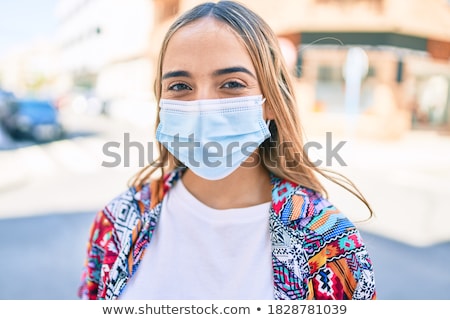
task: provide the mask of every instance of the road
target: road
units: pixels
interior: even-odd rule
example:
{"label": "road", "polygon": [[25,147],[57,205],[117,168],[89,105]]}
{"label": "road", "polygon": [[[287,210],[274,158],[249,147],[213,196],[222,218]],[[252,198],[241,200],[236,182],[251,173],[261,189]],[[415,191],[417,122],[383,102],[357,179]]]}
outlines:
{"label": "road", "polygon": [[[102,207],[116,194],[124,190],[127,181],[139,168],[138,148],[128,145],[130,152],[130,166],[125,168],[124,163],[112,169],[102,166],[103,161],[111,161],[102,150],[106,142],[118,142],[122,147],[115,149],[124,161],[127,133],[131,141],[140,141],[145,147],[146,154],[152,148],[145,146],[151,134],[151,127],[140,126],[106,117],[77,114],[66,114],[64,119],[69,139],[41,145],[34,145],[28,142],[19,143],[0,151],[1,182],[0,187],[0,299],[75,299],[90,224],[96,211]],[[356,181],[373,205],[377,216],[372,222],[359,224],[375,266],[379,299],[450,299],[450,232],[446,201],[449,195],[450,149],[447,139],[428,139],[427,135],[412,135],[403,143],[354,142],[342,155],[349,165],[340,169]],[[338,206],[350,213],[361,213],[350,217],[358,219],[366,217],[365,210],[347,197],[338,195]],[[415,150],[413,141],[421,146],[420,151]]]}

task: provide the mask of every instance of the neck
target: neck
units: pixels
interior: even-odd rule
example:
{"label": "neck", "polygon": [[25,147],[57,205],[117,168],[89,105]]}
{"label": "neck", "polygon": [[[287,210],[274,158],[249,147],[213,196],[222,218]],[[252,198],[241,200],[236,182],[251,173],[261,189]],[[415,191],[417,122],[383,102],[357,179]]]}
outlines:
{"label": "neck", "polygon": [[240,167],[231,174],[223,179],[217,180],[206,180],[196,175],[190,170],[186,170],[182,178],[183,183],[189,192],[200,201],[211,208],[218,209],[240,208],[252,206],[271,201],[272,197],[271,195],[272,187],[270,181],[270,176],[267,170],[261,166],[253,168],[248,168]]}

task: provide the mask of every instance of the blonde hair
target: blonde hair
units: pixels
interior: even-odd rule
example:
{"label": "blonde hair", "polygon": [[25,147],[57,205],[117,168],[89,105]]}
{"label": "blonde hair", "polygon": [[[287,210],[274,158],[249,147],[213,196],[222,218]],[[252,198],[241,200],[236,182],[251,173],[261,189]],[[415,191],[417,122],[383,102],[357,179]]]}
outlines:
{"label": "blonde hair", "polygon": [[[356,186],[347,178],[341,174],[315,166],[308,157],[304,149],[304,138],[291,78],[282,56],[276,35],[264,20],[258,15],[241,4],[233,1],[220,1],[216,3],[209,2],[198,5],[179,17],[171,26],[165,36],[159,55],[154,86],[154,92],[158,106],[161,96],[161,90],[162,66],[168,43],[175,32],[181,28],[201,18],[211,17],[228,25],[238,36],[248,51],[254,65],[262,93],[266,100],[265,105],[272,110],[275,118],[270,124],[271,138],[265,141],[260,147],[260,152],[262,163],[268,170],[277,176],[291,181],[320,193],[327,197],[327,191],[316,176],[318,174],[346,189],[363,202],[370,211],[370,218],[373,214],[371,207]],[[158,159],[137,173],[131,182],[135,187],[139,187],[144,183],[148,182],[154,173],[159,169],[161,178],[169,171],[183,165],[169,153],[167,149],[157,142],[158,149],[160,154]],[[160,123],[157,116],[156,127]]]}

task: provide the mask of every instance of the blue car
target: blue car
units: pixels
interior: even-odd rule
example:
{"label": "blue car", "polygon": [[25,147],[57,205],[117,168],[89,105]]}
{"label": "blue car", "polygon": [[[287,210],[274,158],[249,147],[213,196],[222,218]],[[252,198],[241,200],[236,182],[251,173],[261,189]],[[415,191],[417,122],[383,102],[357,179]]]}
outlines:
{"label": "blue car", "polygon": [[31,139],[37,142],[46,142],[56,140],[63,137],[63,127],[59,120],[58,111],[52,101],[33,99],[18,99],[11,103],[10,112],[3,120],[3,124],[5,128],[13,138],[20,139]]}

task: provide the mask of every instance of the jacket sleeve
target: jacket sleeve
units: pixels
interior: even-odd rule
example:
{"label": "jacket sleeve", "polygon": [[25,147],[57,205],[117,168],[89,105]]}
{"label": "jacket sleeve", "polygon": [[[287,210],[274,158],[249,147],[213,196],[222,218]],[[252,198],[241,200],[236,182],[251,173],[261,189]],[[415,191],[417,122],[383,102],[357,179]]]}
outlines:
{"label": "jacket sleeve", "polygon": [[91,226],[87,246],[87,255],[85,259],[84,265],[81,278],[81,285],[79,286],[78,293],[79,298],[84,299],[99,299],[104,286],[104,270],[102,270],[105,262],[105,257],[108,247],[112,246],[112,240],[113,224],[108,217],[107,212],[107,208],[106,208],[98,212]]}
{"label": "jacket sleeve", "polygon": [[[312,290],[312,299],[335,300],[372,300],[376,299],[376,292],[373,265],[363,240],[359,232],[346,218],[342,219],[335,219],[332,226],[322,237],[330,239],[322,239],[324,246],[309,261],[312,272],[312,277],[310,283],[310,287]],[[329,234],[333,234],[332,238]]]}

